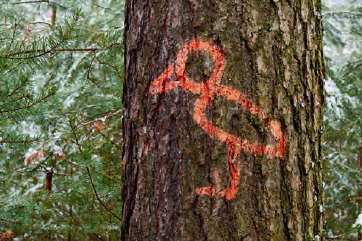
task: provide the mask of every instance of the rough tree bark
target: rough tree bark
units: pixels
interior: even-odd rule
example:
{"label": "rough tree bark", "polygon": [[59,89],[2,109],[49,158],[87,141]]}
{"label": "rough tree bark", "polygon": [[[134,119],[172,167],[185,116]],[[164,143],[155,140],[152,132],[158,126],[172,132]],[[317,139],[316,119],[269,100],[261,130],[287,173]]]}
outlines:
{"label": "rough tree bark", "polygon": [[324,100],[321,7],[321,0],[184,0],[127,0],[125,7],[125,56],[123,144],[123,219],[121,231],[122,240],[211,240],[215,241],[226,240],[321,240],[323,225],[322,149],[323,111]]}

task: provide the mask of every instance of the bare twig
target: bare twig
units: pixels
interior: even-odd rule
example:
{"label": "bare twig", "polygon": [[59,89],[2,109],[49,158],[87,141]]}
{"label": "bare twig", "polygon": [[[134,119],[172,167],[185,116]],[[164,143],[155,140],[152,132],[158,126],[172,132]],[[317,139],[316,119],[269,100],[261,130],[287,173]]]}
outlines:
{"label": "bare twig", "polygon": [[115,214],[114,214],[112,210],[107,207],[99,197],[95,188],[90,172],[88,166],[86,166],[87,172],[91,182],[91,184],[97,199],[105,209],[109,212],[116,218],[121,221],[123,220],[120,218]]}
{"label": "bare twig", "polygon": [[5,113],[17,111],[24,109],[27,109],[43,101],[56,94],[56,92],[54,92],[46,96],[40,100],[37,101],[27,106],[17,108],[10,110],[8,110],[0,111],[0,114]]}

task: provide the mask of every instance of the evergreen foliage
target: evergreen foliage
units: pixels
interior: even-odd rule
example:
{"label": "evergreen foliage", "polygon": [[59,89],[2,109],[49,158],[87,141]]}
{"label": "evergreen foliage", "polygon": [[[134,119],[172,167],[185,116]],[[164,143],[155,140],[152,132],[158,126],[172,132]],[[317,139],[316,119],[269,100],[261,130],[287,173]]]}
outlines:
{"label": "evergreen foliage", "polygon": [[0,184],[0,237],[12,236],[19,240],[85,240],[87,236],[96,240],[119,240],[121,205],[121,144],[123,52],[122,42],[123,30],[123,2],[108,0],[72,1],[68,0],[50,1],[0,1]]}
{"label": "evergreen foliage", "polygon": [[335,240],[347,240],[351,238],[354,240],[362,238],[362,223],[356,222],[357,217],[362,211],[362,144],[361,140],[362,134],[362,120],[361,116],[362,106],[362,83],[361,79],[362,69],[362,54],[359,43],[362,39],[362,6],[360,1],[349,0],[343,1],[325,1],[323,17],[324,31],[324,51],[327,76],[325,83],[327,95],[327,107],[325,117],[325,156],[324,177],[326,184],[325,194],[326,230],[326,236]]}

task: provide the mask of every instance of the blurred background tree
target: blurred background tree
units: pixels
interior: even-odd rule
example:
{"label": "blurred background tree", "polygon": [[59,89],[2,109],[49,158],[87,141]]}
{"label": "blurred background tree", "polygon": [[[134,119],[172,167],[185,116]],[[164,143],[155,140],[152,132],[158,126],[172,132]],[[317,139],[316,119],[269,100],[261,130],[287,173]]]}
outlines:
{"label": "blurred background tree", "polygon": [[119,240],[121,208],[120,192],[122,163],[120,159],[121,154],[122,94],[123,54],[122,38],[123,34],[123,1],[97,0],[72,1],[68,0],[20,1],[10,1],[0,0],[0,183],[0,239],[31,240],[86,240]]}
{"label": "blurred background tree", "polygon": [[324,34],[324,51],[327,76],[325,83],[327,95],[327,106],[325,116],[325,166],[324,170],[325,188],[326,239],[341,240],[362,240],[362,218],[357,221],[357,217],[362,213],[362,125],[362,52],[360,46],[362,38],[362,1],[350,0],[337,1],[333,0],[325,0],[323,16]]}

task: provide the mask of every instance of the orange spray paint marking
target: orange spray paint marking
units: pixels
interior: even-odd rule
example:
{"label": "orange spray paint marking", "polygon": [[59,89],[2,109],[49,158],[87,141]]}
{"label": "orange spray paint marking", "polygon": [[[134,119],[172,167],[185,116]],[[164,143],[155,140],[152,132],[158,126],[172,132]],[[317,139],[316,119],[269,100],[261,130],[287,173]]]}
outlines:
{"label": "orange spray paint marking", "polygon": [[[281,131],[280,124],[276,121],[270,120],[269,116],[265,112],[254,105],[253,101],[241,93],[231,87],[219,86],[224,68],[224,55],[218,47],[202,41],[192,40],[179,51],[175,64],[169,65],[161,75],[153,81],[150,91],[153,95],[171,90],[181,86],[183,90],[200,95],[195,104],[193,119],[212,137],[217,138],[228,145],[228,157],[229,183],[228,187],[217,193],[213,186],[200,188],[196,191],[199,195],[204,194],[211,196],[225,196],[228,200],[236,197],[237,187],[236,187],[240,180],[240,172],[239,163],[236,159],[238,154],[242,150],[258,155],[265,155],[269,157],[283,157],[286,145],[286,138]],[[272,133],[276,141],[276,145],[265,145],[261,143],[251,143],[247,140],[242,140],[236,136],[223,131],[216,127],[206,118],[205,109],[211,103],[213,95],[220,96],[225,96],[228,100],[232,100],[242,105],[245,110],[250,110],[252,114],[257,115],[262,119],[265,124],[269,125]],[[202,50],[206,51],[212,55],[215,61],[215,67],[214,71],[206,83],[195,83],[186,76],[185,71],[186,64],[189,54],[193,49],[195,51]],[[179,81],[168,81],[174,73]]]}

